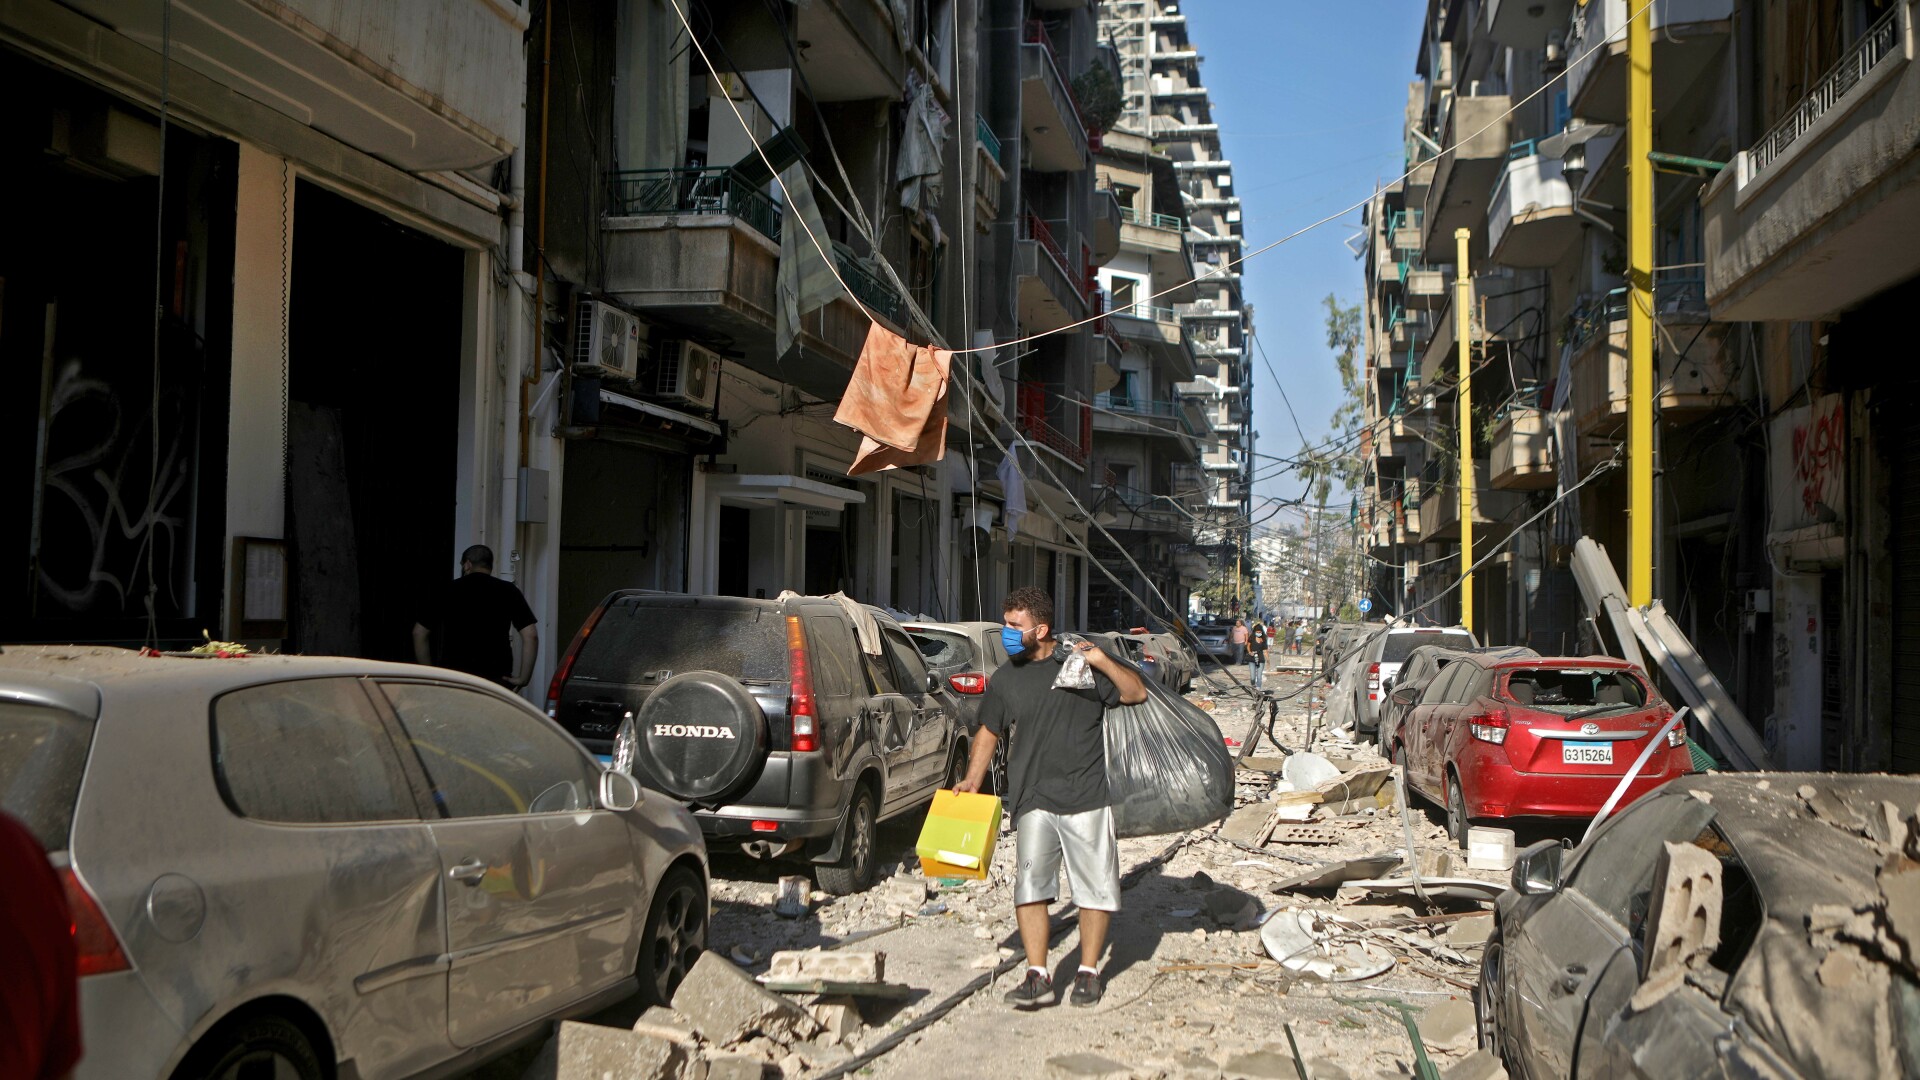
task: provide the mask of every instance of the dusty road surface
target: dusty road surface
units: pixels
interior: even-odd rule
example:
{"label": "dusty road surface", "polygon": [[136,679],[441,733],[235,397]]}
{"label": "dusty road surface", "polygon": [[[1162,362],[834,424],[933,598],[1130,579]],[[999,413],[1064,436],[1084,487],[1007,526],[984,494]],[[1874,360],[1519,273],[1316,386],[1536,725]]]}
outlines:
{"label": "dusty road surface", "polygon": [[[716,855],[711,950],[751,975],[763,974],[777,951],[821,948],[838,952],[884,951],[884,980],[905,987],[905,1000],[861,1000],[858,1011],[838,1010],[839,1033],[747,1039],[725,1048],[697,1038],[686,1040],[683,1064],[592,1073],[599,1077],[697,1076],[834,1077],[1296,1077],[1293,1045],[1315,1080],[1420,1075],[1406,1017],[1417,1023],[1433,1066],[1460,1078],[1499,1075],[1481,1055],[1468,1060],[1475,1041],[1471,990],[1490,919],[1474,900],[1286,885],[1307,871],[1378,855],[1372,876],[1393,876],[1410,829],[1423,872],[1502,884],[1505,873],[1473,870],[1444,834],[1441,812],[1418,801],[1403,819],[1390,777],[1368,795],[1322,802],[1307,821],[1282,823],[1282,836],[1261,844],[1285,756],[1306,749],[1310,703],[1302,674],[1275,673],[1266,682],[1278,705],[1262,708],[1279,749],[1264,737],[1237,777],[1238,812],[1224,824],[1188,834],[1122,841],[1124,901],[1104,964],[1105,999],[1090,1009],[1061,1004],[1029,1012],[1013,1011],[1000,998],[1023,974],[1011,900],[1012,834],[1002,836],[988,881],[926,880],[913,853],[919,815],[882,828],[883,881],[862,896],[834,899],[814,891],[803,916],[774,914],[780,875],[795,868]],[[1327,955],[1337,976],[1379,970],[1363,978],[1332,981],[1281,965],[1263,939],[1264,923],[1281,918],[1311,929],[1295,961]],[[1243,691],[1214,675],[1191,694],[1236,742],[1250,729],[1255,705]],[[1372,748],[1317,730],[1311,747],[1352,780],[1384,768]],[[1072,905],[1056,905],[1052,963],[1056,986],[1069,988],[1079,958]],[[542,1060],[530,1051],[475,1075],[494,1078],[555,1076],[552,1049]],[[625,1031],[638,1009],[629,1006],[592,1018]],[[792,996],[803,1007],[819,999]]]}

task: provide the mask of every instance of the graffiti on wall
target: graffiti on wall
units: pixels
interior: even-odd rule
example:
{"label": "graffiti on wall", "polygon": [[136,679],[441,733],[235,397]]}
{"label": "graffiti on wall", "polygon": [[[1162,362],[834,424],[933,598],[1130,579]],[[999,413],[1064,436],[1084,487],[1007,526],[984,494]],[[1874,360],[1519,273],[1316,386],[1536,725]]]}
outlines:
{"label": "graffiti on wall", "polygon": [[1770,486],[1773,499],[1774,530],[1778,531],[1828,523],[1843,524],[1846,517],[1846,431],[1844,403],[1837,393],[1818,397],[1811,405],[1787,410],[1773,421],[1771,436]]}

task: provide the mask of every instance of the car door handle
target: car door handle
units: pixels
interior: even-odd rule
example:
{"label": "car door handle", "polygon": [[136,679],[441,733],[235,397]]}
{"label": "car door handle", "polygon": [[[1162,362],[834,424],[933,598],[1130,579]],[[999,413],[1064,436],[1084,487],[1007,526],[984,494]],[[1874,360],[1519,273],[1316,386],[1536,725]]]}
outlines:
{"label": "car door handle", "polygon": [[484,877],[488,868],[486,864],[478,860],[469,859],[448,869],[447,874],[449,878],[470,886],[478,885]]}
{"label": "car door handle", "polygon": [[1571,964],[1566,967],[1563,975],[1559,982],[1559,988],[1562,993],[1569,994],[1574,993],[1580,988],[1588,969],[1582,964]]}

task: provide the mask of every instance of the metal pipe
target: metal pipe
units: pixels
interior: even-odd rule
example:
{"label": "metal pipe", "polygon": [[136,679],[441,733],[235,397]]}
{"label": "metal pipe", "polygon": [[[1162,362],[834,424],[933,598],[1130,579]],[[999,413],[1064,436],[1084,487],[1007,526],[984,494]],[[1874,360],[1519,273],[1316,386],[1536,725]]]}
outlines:
{"label": "metal pipe", "polygon": [[1631,14],[1627,34],[1628,308],[1628,603],[1643,608],[1653,600],[1654,530],[1653,497],[1653,352],[1652,299],[1654,163],[1652,159],[1650,5],[1643,5]]}
{"label": "metal pipe", "polygon": [[1469,269],[1469,228],[1459,228],[1455,230],[1456,248],[1455,320],[1458,337],[1458,411],[1460,554],[1463,582],[1461,592],[1461,625],[1471,633],[1474,627],[1473,523],[1472,518],[1474,477],[1472,448],[1471,373],[1472,284]]}

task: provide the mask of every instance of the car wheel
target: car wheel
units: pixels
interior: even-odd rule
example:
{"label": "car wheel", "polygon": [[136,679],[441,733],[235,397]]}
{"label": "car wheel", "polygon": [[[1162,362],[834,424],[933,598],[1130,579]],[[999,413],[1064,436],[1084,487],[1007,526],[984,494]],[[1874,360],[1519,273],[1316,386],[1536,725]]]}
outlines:
{"label": "car wheel", "polygon": [[1469,823],[1465,798],[1460,782],[1454,772],[1447,772],[1447,826],[1449,834],[1463,851],[1468,847],[1468,837]]}
{"label": "car wheel", "polygon": [[839,864],[817,867],[818,882],[823,891],[833,895],[851,895],[864,891],[872,885],[876,871],[877,813],[872,792],[863,786],[856,794],[849,812],[845,850]]}
{"label": "car wheel", "polygon": [[198,1048],[174,1075],[176,1080],[241,1080],[257,1076],[271,1077],[275,1080],[323,1080],[326,1072],[305,1034],[296,1024],[277,1016],[264,1015],[251,1018],[216,1034],[202,1049]]}
{"label": "car wheel", "polygon": [[643,931],[638,973],[644,1004],[667,1006],[681,982],[706,948],[708,906],[706,890],[698,874],[682,865],[672,868],[662,878],[656,890]]}
{"label": "car wheel", "polygon": [[950,761],[943,789],[953,791],[966,777],[970,762],[967,744],[956,742],[950,755]]}
{"label": "car wheel", "polygon": [[1479,1048],[1491,1053],[1505,1064],[1507,1060],[1505,1031],[1506,1025],[1502,1011],[1505,998],[1504,949],[1497,928],[1485,944],[1479,978],[1475,986],[1474,1000]]}

